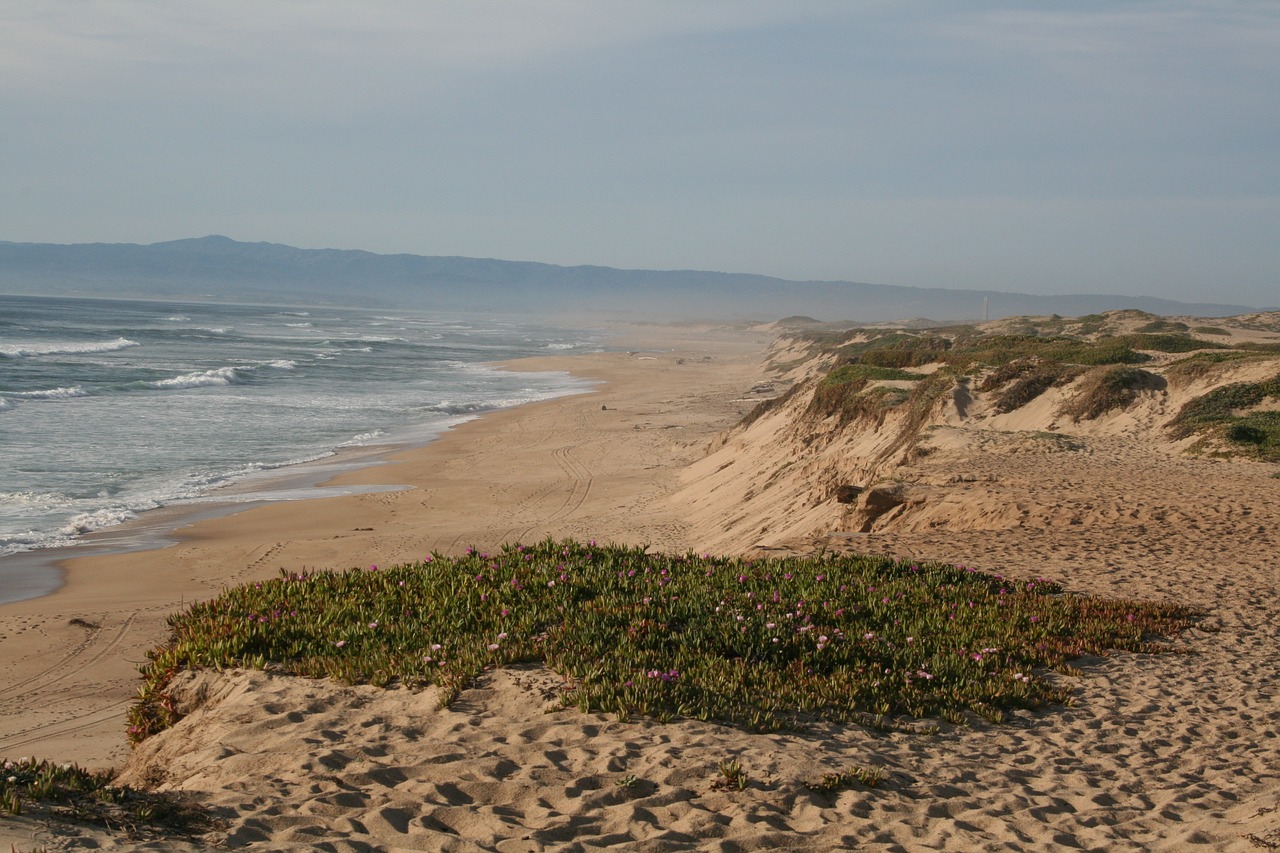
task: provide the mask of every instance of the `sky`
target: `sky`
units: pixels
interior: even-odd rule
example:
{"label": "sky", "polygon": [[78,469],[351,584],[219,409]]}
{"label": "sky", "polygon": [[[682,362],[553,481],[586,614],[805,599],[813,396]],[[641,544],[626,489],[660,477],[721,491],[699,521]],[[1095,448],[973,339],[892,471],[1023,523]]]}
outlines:
{"label": "sky", "polygon": [[750,272],[788,278],[1036,293],[1111,293],[1264,306],[1280,305],[1280,3],[1273,0],[1039,0],[1032,2],[917,0],[185,0],[5,0],[0,6],[0,241],[152,243],[211,234],[299,246],[643,268]]}

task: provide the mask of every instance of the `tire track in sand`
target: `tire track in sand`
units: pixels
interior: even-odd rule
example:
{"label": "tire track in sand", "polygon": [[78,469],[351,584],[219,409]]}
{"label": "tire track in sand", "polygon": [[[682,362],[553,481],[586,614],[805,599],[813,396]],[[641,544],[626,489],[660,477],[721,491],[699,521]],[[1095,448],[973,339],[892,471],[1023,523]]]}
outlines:
{"label": "tire track in sand", "polygon": [[97,638],[103,632],[101,628],[93,629],[88,637],[54,665],[28,678],[0,687],[0,696],[5,696],[21,691],[29,693],[33,691],[46,689],[94,665],[119,646],[137,618],[137,613],[130,615],[115,632],[109,641],[90,658],[70,664],[91,648]]}
{"label": "tire track in sand", "polygon": [[[555,484],[549,492],[564,491],[564,496],[560,505],[535,523],[524,527],[514,539],[522,540],[540,526],[563,519],[580,509],[587,500],[594,482],[594,473],[575,456],[570,448],[563,447],[554,450],[551,454],[564,475],[564,479]],[[505,538],[510,541],[512,534],[520,528],[511,528]]]}
{"label": "tire track in sand", "polygon": [[67,735],[98,726],[115,719],[123,727],[123,710],[131,704],[132,700],[122,700],[106,706],[100,706],[81,714],[75,714],[62,722],[52,725],[41,725],[15,732],[5,738],[0,738],[0,753],[6,754],[27,744]]}

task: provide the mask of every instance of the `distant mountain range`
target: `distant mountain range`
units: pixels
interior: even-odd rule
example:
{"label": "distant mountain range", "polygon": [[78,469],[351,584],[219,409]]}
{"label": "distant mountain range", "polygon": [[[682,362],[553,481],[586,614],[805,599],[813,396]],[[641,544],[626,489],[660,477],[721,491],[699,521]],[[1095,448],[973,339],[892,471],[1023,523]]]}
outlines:
{"label": "distant mountain range", "polygon": [[1040,296],[992,291],[920,288],[837,281],[792,281],[758,275],[701,271],[627,270],[596,266],[565,267],[541,263],[409,254],[382,255],[358,250],[302,249],[279,244],[238,242],[225,237],[213,236],[149,244],[57,244],[0,242],[0,294],[252,302],[272,304],[321,304],[451,311],[623,316],[660,320],[682,319],[767,320],[800,313],[824,320],[881,321],[926,317],[937,321],[981,320],[985,302],[990,317],[1058,314],[1071,317],[1117,309],[1136,309],[1162,315],[1227,316],[1257,310],[1252,306],[1179,302],[1160,298],[1091,294]]}

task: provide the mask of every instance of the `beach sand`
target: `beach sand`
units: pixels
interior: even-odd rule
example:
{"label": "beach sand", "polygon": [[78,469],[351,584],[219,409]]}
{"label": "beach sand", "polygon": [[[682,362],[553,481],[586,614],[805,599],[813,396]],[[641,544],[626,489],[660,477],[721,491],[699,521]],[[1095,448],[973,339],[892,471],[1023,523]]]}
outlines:
{"label": "beach sand", "polygon": [[[341,475],[342,484],[407,484],[408,490],[273,505],[198,523],[163,550],[71,561],[63,589],[44,598],[0,606],[0,756],[32,755],[97,767],[126,764],[123,715],[138,686],[135,664],[165,635],[166,614],[229,585],[301,569],[393,564],[440,552],[566,536],[649,545],[655,549],[785,553],[841,548],[952,561],[1017,576],[1049,576],[1075,591],[1190,603],[1210,610],[1205,626],[1181,638],[1190,655],[1116,655],[1080,661],[1073,706],[1018,713],[1003,725],[949,726],[932,736],[828,726],[797,734],[754,735],[709,723],[632,721],[568,710],[545,713],[560,679],[538,666],[490,672],[447,710],[437,710],[434,692],[350,687],[256,672],[184,675],[182,695],[192,711],[176,728],[141,745],[123,781],[192,792],[226,823],[217,836],[233,849],[572,851],[614,845],[626,850],[1254,850],[1280,838],[1280,707],[1275,688],[1280,671],[1280,485],[1271,466],[1188,457],[1122,427],[1070,441],[1038,439],[1017,425],[974,434],[938,432],[935,452],[913,462],[913,477],[933,487],[928,510],[867,533],[838,529],[798,536],[814,507],[780,477],[771,492],[757,494],[721,460],[731,457],[745,470],[768,470],[768,441],[722,433],[770,392],[762,354],[772,335],[764,330],[653,327],[629,330],[635,352],[521,361],[513,369],[565,369],[603,383],[592,393],[492,413],[378,466]],[[199,850],[204,841],[130,840],[122,834],[0,818],[0,847]],[[856,767],[883,767],[885,782],[828,794],[808,790],[802,782]],[[716,787],[721,761],[738,760],[751,780],[742,791]],[[779,520],[772,533],[752,513]]]}

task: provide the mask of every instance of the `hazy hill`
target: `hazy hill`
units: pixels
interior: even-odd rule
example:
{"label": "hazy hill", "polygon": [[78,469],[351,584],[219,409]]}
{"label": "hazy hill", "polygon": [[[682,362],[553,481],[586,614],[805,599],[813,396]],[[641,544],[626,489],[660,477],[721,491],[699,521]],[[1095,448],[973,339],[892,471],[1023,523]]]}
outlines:
{"label": "hazy hill", "polygon": [[1162,315],[1227,316],[1254,310],[1248,306],[1190,303],[1154,298],[1094,294],[1039,296],[988,291],[901,287],[850,282],[792,281],[752,274],[693,271],[628,270],[594,266],[565,267],[541,263],[441,256],[385,255],[356,250],[302,249],[279,244],[238,242],[225,237],[213,236],[149,244],[55,244],[0,242],[0,292],[27,295],[63,295],[392,306],[459,311],[491,310],[548,313],[625,313],[645,318],[713,317],[723,319],[764,319],[796,313],[862,322],[926,316],[936,320],[981,319],[985,296],[991,317],[1058,314],[1075,316],[1128,307]]}

